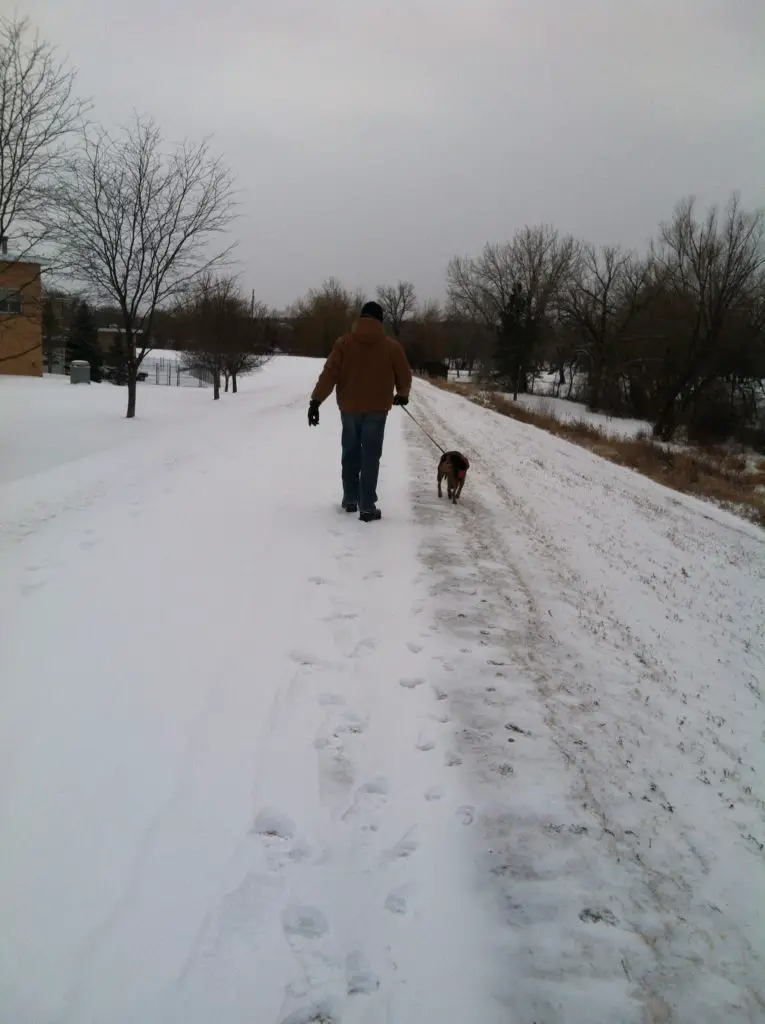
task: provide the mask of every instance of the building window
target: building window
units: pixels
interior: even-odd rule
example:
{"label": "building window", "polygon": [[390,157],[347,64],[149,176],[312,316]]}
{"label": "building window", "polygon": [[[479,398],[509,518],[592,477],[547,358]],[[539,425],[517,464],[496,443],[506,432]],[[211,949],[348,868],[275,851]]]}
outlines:
{"label": "building window", "polygon": [[22,300],[20,291],[4,288],[0,288],[0,314],[21,314],[22,310]]}

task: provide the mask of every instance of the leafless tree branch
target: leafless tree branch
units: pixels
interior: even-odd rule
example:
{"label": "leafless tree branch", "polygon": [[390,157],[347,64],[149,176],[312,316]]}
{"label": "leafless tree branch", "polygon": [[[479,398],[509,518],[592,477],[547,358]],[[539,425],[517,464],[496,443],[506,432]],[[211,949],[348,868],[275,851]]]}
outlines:
{"label": "leafless tree branch", "polygon": [[14,231],[13,250],[17,258],[29,258],[34,247],[48,238],[47,218],[52,200],[52,189],[70,151],[72,142],[90,106],[75,95],[76,72],[69,69],[53,47],[34,33],[27,19],[0,17],[0,237],[9,239]]}
{"label": "leafless tree branch", "polygon": [[103,131],[84,137],[82,151],[68,163],[57,192],[57,212],[54,219],[54,235],[71,276],[86,285],[96,297],[119,307],[127,341],[128,377],[128,418],[135,414],[136,374],[150,343],[156,310],[176,300],[206,274],[226,263],[234,247],[210,248],[211,240],[225,232],[234,217],[233,185],[230,173],[219,158],[212,155],[207,140],[199,144],[185,143],[170,152],[164,149],[161,133],[152,120],[137,118],[133,124],[114,137]]}
{"label": "leafless tree branch", "polygon": [[409,281],[400,281],[394,286],[378,286],[377,291],[377,300],[383,309],[386,320],[390,323],[393,333],[396,338],[400,337],[405,322],[415,312],[417,301],[415,286]]}

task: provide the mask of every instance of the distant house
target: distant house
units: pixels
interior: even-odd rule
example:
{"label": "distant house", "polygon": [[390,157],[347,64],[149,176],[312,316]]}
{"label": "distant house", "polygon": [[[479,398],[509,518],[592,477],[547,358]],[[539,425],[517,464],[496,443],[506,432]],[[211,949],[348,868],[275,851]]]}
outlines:
{"label": "distant house", "polygon": [[4,239],[0,239],[0,374],[43,376],[43,343],[41,285],[41,268],[39,263],[14,258],[8,255]]}

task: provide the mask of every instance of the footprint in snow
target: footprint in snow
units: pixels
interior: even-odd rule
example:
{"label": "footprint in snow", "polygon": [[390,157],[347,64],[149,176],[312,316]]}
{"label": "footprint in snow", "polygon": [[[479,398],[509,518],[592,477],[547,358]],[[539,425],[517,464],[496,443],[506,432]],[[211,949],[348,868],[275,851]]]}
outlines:
{"label": "footprint in snow", "polygon": [[469,805],[462,805],[457,809],[456,816],[463,826],[469,826],[473,824],[475,819],[475,809]]}
{"label": "footprint in snow", "polygon": [[390,862],[409,858],[419,847],[419,841],[413,837],[414,828],[409,830],[398,842],[383,855],[383,861]]}
{"label": "footprint in snow", "polygon": [[414,654],[418,654],[422,652],[423,646],[414,642],[408,642],[406,645],[409,651]]}
{"label": "footprint in snow", "polygon": [[368,653],[376,649],[377,645],[377,641],[373,638],[365,638],[356,643],[351,652],[349,657],[358,658],[363,654]]}
{"label": "footprint in snow", "polygon": [[339,1024],[341,1018],[336,1014],[334,1004],[329,1001],[320,1001],[293,1012],[279,1020],[278,1024]]}
{"label": "footprint in snow", "polygon": [[452,751],[447,751],[445,758],[445,763],[447,767],[453,767],[458,766],[462,764],[462,759],[459,755]]}
{"label": "footprint in snow", "polygon": [[424,684],[426,680],[420,677],[413,677],[411,678],[404,678],[398,681],[400,686],[407,689],[413,690]]}
{"label": "footprint in snow", "polygon": [[432,786],[425,794],[425,799],[430,802],[441,800],[444,795],[444,789],[440,786]]}
{"label": "footprint in snow", "polygon": [[319,754],[319,775],[320,787],[323,797],[330,798],[332,794],[343,795],[353,784],[355,775],[353,763],[343,749],[338,747],[330,740],[319,736],[313,743]]}
{"label": "footprint in snow", "polygon": [[368,721],[362,718],[351,711],[347,711],[344,717],[346,719],[335,728],[335,735],[338,736],[346,733],[357,734],[362,734],[368,727]]}
{"label": "footprint in snow", "polygon": [[360,793],[383,796],[387,796],[390,788],[388,780],[383,777],[378,777],[362,785],[359,789]]}
{"label": "footprint in snow", "polygon": [[323,669],[332,667],[330,663],[323,660],[311,653],[299,650],[293,650],[289,655],[290,659],[301,667]]}
{"label": "footprint in snow", "polygon": [[350,953],[346,959],[346,986],[348,995],[369,995],[379,990],[381,982],[379,975],[370,969],[361,953]]}
{"label": "footprint in snow", "polygon": [[[455,670],[455,666],[451,663],[443,660],[442,665],[444,672],[453,673]],[[440,658],[435,660],[441,660]]]}
{"label": "footprint in snow", "polygon": [[402,916],[407,913],[410,890],[408,886],[404,885],[391,890],[385,901],[384,907],[390,913]]}
{"label": "footprint in snow", "polygon": [[341,695],[332,693],[324,693],[319,696],[318,700],[320,705],[325,707],[336,706],[341,706],[345,704],[345,700]]}
{"label": "footprint in snow", "polygon": [[435,742],[430,738],[426,736],[422,736],[418,741],[416,745],[417,749],[422,752],[427,752],[432,751],[435,747]]}
{"label": "footprint in snow", "polygon": [[[387,779],[383,777],[377,777],[362,785],[357,789],[350,807],[343,814],[341,820],[348,821],[362,815],[369,814],[386,801],[389,793],[389,784]],[[373,823],[370,827],[374,828]]]}
{"label": "footprint in snow", "polygon": [[285,840],[294,839],[296,829],[295,823],[287,816],[273,809],[266,809],[257,814],[250,834]]}
{"label": "footprint in snow", "polygon": [[285,909],[282,915],[282,921],[283,929],[286,935],[310,939],[319,939],[329,931],[329,925],[326,917],[322,911],[315,907],[296,905]]}

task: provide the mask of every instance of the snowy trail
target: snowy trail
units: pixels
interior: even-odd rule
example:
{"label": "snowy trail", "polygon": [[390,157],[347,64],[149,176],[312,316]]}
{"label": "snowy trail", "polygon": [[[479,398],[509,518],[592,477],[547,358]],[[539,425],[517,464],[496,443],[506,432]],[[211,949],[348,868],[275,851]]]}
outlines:
{"label": "snowy trail", "polygon": [[0,1019],[19,1024],[318,1024],[501,1024],[683,1024],[760,1021],[765,1013],[765,963],[757,891],[763,891],[765,830],[762,681],[765,676],[765,545],[762,532],[705,504],[683,498],[565,443],[418,383],[413,408],[435,436],[468,452],[472,465],[461,506],[435,497],[435,451],[409,420],[394,411],[389,420],[381,482],[382,523],[367,526],[337,511],[339,423],[329,404],[316,431],[305,426],[305,399],[318,369],[311,361],[277,360],[238,395],[214,406],[208,394],[148,389],[140,393],[145,419],[124,424],[118,388],[62,389],[56,381],[0,382],[0,417],[11,415],[20,437],[0,454],[0,810],[6,842],[0,850]]}
{"label": "snowy trail", "polygon": [[[316,365],[271,369],[227,416],[169,426],[150,446],[133,442],[77,460],[75,475],[58,468],[12,481],[4,489],[3,677],[18,681],[5,703],[2,730],[3,812],[15,842],[3,853],[4,964],[21,963],[27,974],[2,974],[2,1004],[16,1021],[309,1021],[323,1008],[328,1020],[376,1022],[466,1013],[490,999],[491,986],[475,963],[478,942],[460,852],[466,812],[457,782],[447,796],[437,789],[448,753],[449,719],[436,695],[427,647],[429,622],[404,469],[386,473],[386,529],[370,539],[369,527],[336,511],[339,428],[329,407],[320,434],[306,430],[303,405]],[[406,466],[400,419],[391,419],[384,468]]]}

